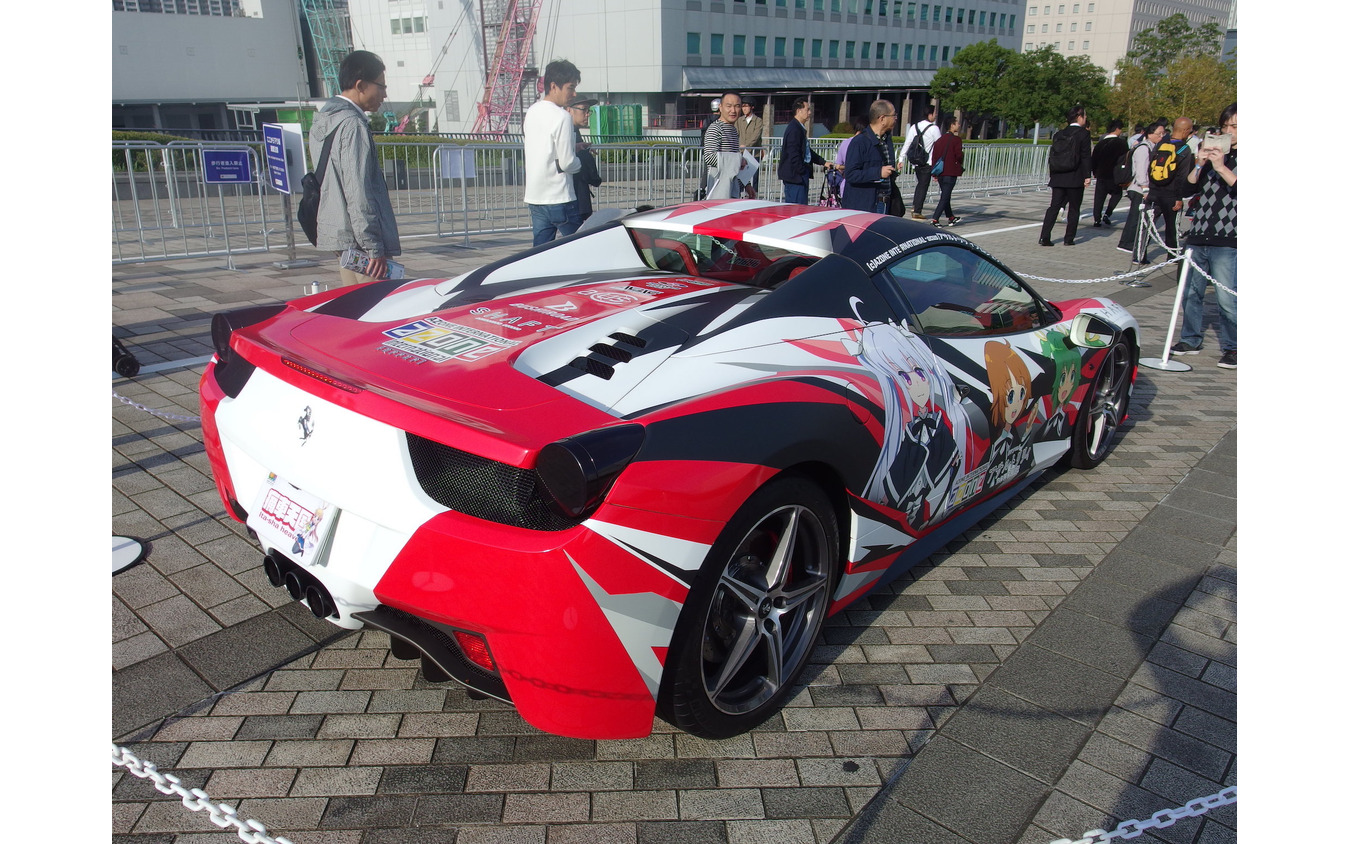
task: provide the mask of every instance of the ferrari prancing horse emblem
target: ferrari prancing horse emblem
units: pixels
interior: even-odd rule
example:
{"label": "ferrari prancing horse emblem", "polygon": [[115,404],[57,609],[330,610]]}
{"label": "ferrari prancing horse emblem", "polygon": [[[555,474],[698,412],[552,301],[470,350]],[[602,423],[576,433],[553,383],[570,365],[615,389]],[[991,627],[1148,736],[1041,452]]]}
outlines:
{"label": "ferrari prancing horse emblem", "polygon": [[306,406],[302,414],[297,421],[301,433],[300,437],[303,446],[312,434],[314,430],[311,407]]}

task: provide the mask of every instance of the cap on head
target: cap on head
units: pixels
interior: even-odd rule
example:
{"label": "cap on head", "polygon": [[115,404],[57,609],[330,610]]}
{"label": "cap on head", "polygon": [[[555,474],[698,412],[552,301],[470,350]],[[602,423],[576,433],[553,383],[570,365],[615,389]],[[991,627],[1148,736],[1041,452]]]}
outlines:
{"label": "cap on head", "polygon": [[567,104],[566,108],[581,107],[589,108],[598,103],[597,99],[578,96],[571,99]]}

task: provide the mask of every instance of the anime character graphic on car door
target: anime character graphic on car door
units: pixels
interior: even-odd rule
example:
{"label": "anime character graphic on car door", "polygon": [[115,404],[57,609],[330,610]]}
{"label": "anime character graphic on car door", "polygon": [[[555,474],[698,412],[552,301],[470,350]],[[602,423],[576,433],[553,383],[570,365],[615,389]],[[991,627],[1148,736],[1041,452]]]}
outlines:
{"label": "anime character graphic on car door", "polygon": [[991,340],[985,343],[984,354],[992,397],[990,414],[991,436],[985,487],[992,490],[999,487],[1029,468],[1033,455],[1027,429],[1030,423],[1029,416],[1034,407],[1031,372],[1017,349],[1006,340]]}
{"label": "anime character graphic on car door", "polygon": [[967,421],[951,378],[933,356],[926,344],[905,326],[887,322],[864,322],[857,336],[856,349],[850,349],[860,363],[875,375],[883,398],[884,432],[880,454],[862,497],[905,513],[911,527],[919,529],[942,518],[951,509],[956,481],[965,471],[968,442]]}

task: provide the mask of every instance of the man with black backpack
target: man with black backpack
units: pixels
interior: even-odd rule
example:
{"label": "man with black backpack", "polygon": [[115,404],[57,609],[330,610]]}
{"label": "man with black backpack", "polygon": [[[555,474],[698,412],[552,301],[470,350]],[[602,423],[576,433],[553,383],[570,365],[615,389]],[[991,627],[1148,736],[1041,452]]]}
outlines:
{"label": "man with black backpack", "polygon": [[[1107,133],[1099,140],[1092,152],[1092,168],[1095,181],[1093,208],[1094,228],[1112,225],[1110,215],[1122,198],[1124,186],[1116,181],[1114,173],[1118,163],[1128,157],[1129,148],[1122,134],[1124,123],[1117,118],[1109,122]],[[1104,203],[1109,195],[1109,204]]]}
{"label": "man with black backpack", "polygon": [[1164,242],[1169,249],[1175,250],[1177,246],[1177,218],[1183,206],[1183,198],[1194,192],[1187,179],[1194,166],[1194,155],[1187,142],[1193,132],[1193,123],[1189,118],[1179,117],[1173,123],[1171,135],[1157,144],[1153,151],[1149,167],[1149,204],[1156,218],[1160,216],[1164,223]]}
{"label": "man with black backpack", "polygon": [[1055,133],[1052,139],[1048,162],[1050,174],[1048,184],[1051,189],[1051,201],[1044,217],[1038,244],[1046,247],[1053,246],[1050,236],[1060,209],[1066,209],[1065,245],[1074,246],[1080,208],[1085,189],[1092,179],[1092,141],[1086,126],[1087,122],[1085,109],[1081,106],[1073,106],[1067,114],[1069,125]]}
{"label": "man with black backpack", "polygon": [[926,117],[909,127],[898,159],[908,161],[913,168],[916,180],[911,213],[913,219],[926,220],[923,210],[931,174],[931,155],[933,146],[942,135],[942,131],[935,122],[937,107],[931,104],[926,111]]}
{"label": "man with black backpack", "polygon": [[308,136],[309,150],[321,188],[317,213],[316,247],[337,254],[355,246],[370,258],[364,273],[340,266],[340,284],[346,286],[384,278],[388,273],[388,258],[401,254],[400,240],[386,183],[366,114],[377,110],[386,98],[385,65],[374,53],[358,50],[343,58],[337,79],[342,92],[328,101],[315,117]]}

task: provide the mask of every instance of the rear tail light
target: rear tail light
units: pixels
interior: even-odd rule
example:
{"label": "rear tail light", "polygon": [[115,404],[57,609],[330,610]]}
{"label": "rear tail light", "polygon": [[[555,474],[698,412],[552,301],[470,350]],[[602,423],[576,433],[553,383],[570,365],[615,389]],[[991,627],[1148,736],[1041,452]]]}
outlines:
{"label": "rear tail light", "polygon": [[635,424],[628,424],[591,431],[547,445],[542,449],[536,462],[536,472],[554,507],[562,516],[581,519],[595,509],[615,479],[637,454],[645,438],[645,427]]}

